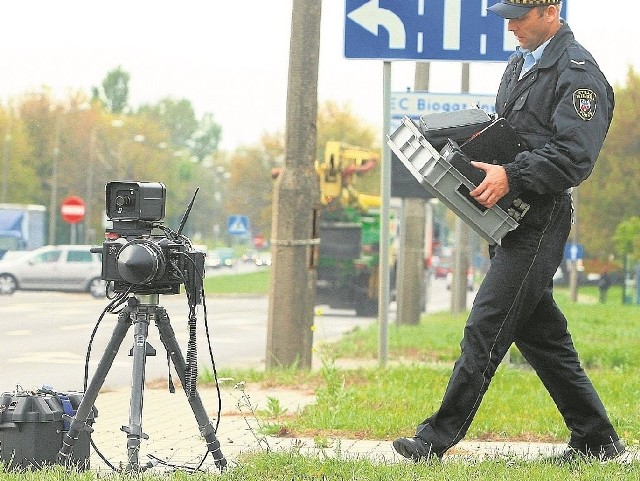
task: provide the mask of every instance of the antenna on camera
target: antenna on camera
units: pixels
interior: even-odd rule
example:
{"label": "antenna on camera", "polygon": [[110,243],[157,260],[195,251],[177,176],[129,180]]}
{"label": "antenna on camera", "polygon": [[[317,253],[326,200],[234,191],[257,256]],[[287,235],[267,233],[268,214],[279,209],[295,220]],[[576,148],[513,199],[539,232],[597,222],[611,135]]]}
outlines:
{"label": "antenna on camera", "polygon": [[199,190],[199,186],[195,191],[193,196],[184,214],[178,229],[177,234],[178,238],[180,236],[185,225],[193,205],[197,194]]}

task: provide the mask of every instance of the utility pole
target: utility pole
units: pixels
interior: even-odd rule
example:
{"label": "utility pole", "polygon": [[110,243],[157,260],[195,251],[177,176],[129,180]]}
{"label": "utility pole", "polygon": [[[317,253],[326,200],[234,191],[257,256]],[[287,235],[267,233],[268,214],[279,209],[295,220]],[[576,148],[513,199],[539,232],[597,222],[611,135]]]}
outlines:
{"label": "utility pole", "polygon": [[[419,325],[421,314],[424,310],[426,296],[424,254],[426,203],[424,199],[418,198],[404,198],[402,208],[401,243],[396,284],[397,288],[397,324]],[[430,66],[429,62],[416,62],[414,85],[414,91],[429,91],[429,82]]]}
{"label": "utility pole", "polygon": [[57,110],[55,122],[54,144],[52,160],[52,170],[50,182],[49,222],[48,243],[51,245],[56,245],[56,237],[58,210],[58,171],[60,152],[60,147],[61,117],[62,113]]}
{"label": "utility pole", "polygon": [[273,260],[271,270],[268,319],[266,369],[294,366],[307,369],[311,367],[317,259],[319,243],[317,236],[317,216],[320,200],[319,183],[314,166],[317,138],[316,124],[318,104],[317,97],[321,12],[321,0],[293,0],[287,103],[285,166],[274,185],[272,228],[272,248]]}
{"label": "utility pole", "polygon": [[13,114],[11,102],[9,100],[7,111],[6,129],[4,138],[2,164],[2,188],[0,196],[0,202],[4,203],[8,203],[8,188],[10,164],[11,148],[12,134],[11,136],[12,128],[12,118]]}
{"label": "utility pole", "polygon": [[[467,281],[469,242],[469,228],[460,218],[456,216],[455,225],[455,235],[456,239],[455,243],[453,261],[453,276],[451,284],[451,314],[457,314],[466,310],[467,306]],[[470,77],[470,64],[466,62],[462,64],[462,93],[469,93]]]}

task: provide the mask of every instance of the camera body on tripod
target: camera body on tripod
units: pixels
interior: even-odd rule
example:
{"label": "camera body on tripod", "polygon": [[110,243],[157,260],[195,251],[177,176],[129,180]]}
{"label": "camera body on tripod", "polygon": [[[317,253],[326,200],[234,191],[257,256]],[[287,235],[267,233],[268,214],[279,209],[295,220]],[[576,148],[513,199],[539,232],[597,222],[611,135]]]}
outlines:
{"label": "camera body on tripod", "polygon": [[[124,237],[105,241],[102,248],[102,278],[107,281],[113,281],[113,292],[126,292],[153,294],[179,294],[182,283],[186,286],[201,285],[205,266],[205,254],[192,248],[185,243],[170,240],[162,236],[140,236],[130,240]],[[200,290],[197,289],[198,299]]]}
{"label": "camera body on tripod", "polygon": [[[106,187],[106,213],[114,225],[106,231],[106,239],[101,248],[95,250],[102,254],[102,279],[112,283],[113,291],[117,293],[127,292],[146,294],[178,294],[183,283],[192,301],[196,304],[201,304],[202,295],[205,259],[205,253],[194,249],[188,238],[163,226],[161,222],[165,212],[166,188],[162,183],[138,182],[109,182]],[[164,234],[155,234],[151,231],[159,229]]]}

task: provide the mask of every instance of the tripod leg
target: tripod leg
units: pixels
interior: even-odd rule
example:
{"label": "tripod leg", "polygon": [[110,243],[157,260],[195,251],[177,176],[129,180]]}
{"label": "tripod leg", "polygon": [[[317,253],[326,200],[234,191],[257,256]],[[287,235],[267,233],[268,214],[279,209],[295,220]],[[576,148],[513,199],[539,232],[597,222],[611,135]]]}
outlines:
{"label": "tripod leg", "polygon": [[62,446],[58,454],[57,461],[59,464],[70,465],[72,451],[80,432],[84,430],[92,430],[86,423],[93,407],[98,394],[110,369],[125,336],[127,331],[131,325],[131,310],[125,307],[118,316],[118,321],[113,331],[112,336],[104,352],[91,381],[79,405],[75,415],[70,425],[69,430],[64,436]]}
{"label": "tripod leg", "polygon": [[186,363],[177,341],[168,316],[165,309],[159,307],[157,311],[156,324],[159,330],[160,338],[165,348],[169,354],[173,363],[199,427],[201,433],[206,441],[208,452],[211,453],[215,464],[220,470],[224,470],[227,465],[227,461],[222,452],[220,443],[216,436],[216,432],[214,427],[209,419],[201,399],[196,389],[192,396],[187,392],[186,375]]}
{"label": "tripod leg", "polygon": [[127,435],[127,455],[128,461],[127,472],[136,472],[140,471],[139,459],[140,439],[148,439],[148,435],[142,433],[142,416],[147,348],[148,331],[150,320],[155,314],[154,306],[138,305],[134,310],[134,345],[132,350],[133,360],[130,407],[129,416],[129,425],[121,428]]}

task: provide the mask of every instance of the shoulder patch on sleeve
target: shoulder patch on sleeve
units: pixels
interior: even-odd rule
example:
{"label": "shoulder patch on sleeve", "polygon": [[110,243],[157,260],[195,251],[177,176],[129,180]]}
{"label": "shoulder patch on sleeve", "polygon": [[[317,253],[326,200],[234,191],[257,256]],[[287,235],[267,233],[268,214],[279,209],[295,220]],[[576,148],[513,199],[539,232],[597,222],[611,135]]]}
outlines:
{"label": "shoulder patch on sleeve", "polygon": [[597,97],[595,92],[590,89],[576,89],[573,94],[573,105],[579,117],[586,121],[590,120],[594,117],[597,107]]}

